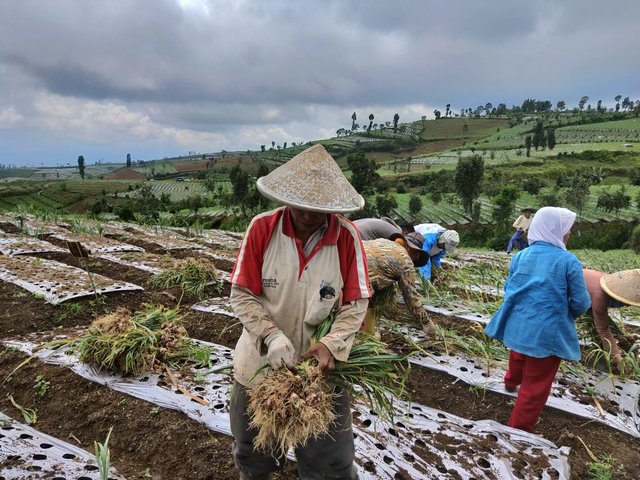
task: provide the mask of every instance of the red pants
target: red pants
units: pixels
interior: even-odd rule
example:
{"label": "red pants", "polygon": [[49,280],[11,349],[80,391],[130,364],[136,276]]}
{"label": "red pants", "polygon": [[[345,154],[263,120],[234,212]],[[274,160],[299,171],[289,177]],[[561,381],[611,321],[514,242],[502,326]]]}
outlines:
{"label": "red pants", "polygon": [[509,426],[530,432],[532,432],[549,396],[552,384],[560,364],[560,358],[553,356],[537,358],[521,354],[511,350],[509,360],[509,368],[505,376],[504,381],[507,387],[514,388],[520,384],[520,387],[516,401],[508,423]]}

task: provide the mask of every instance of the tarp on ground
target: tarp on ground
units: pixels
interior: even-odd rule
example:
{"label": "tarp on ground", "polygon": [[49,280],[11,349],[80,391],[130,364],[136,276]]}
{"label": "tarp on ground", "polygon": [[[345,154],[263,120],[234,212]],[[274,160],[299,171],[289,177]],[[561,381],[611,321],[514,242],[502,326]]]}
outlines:
{"label": "tarp on ground", "polygon": [[125,282],[118,281],[96,274],[89,275],[86,271],[57,261],[23,256],[11,257],[0,256],[0,279],[17,285],[35,294],[42,295],[46,301],[55,305],[74,298],[94,295],[93,285],[97,294],[125,291],[144,290],[140,286]]}
{"label": "tarp on ground", "polygon": [[52,252],[63,253],[68,253],[68,251],[49,242],[32,237],[22,237],[7,235],[0,238],[0,253],[5,256],[26,255],[41,253],[48,253]]}
{"label": "tarp on ground", "polygon": [[[389,424],[378,419],[378,414],[363,404],[356,403],[354,410],[354,432],[357,462],[360,468],[360,478],[388,480],[418,478],[440,479],[445,472],[466,480],[477,479],[569,479],[568,447],[558,448],[555,444],[536,435],[510,428],[493,421],[472,421],[421,405],[396,401],[394,424]],[[229,396],[232,380],[230,376],[196,369],[189,378],[178,378],[176,382],[193,395],[187,395],[176,387],[163,375],[152,374],[127,377],[101,372],[62,351],[54,352],[42,350],[35,353],[43,362],[67,367],[87,379],[160,406],[181,411],[193,419],[218,432],[229,434]],[[219,366],[232,365],[232,350],[223,346],[199,342],[210,347],[213,365]],[[4,341],[4,345],[19,349],[29,354],[33,353],[35,343]],[[194,395],[208,405],[196,401]]]}
{"label": "tarp on ground", "polygon": [[[93,454],[64,441],[41,432],[29,426],[16,421],[0,412],[0,478],[8,480],[45,479],[54,480],[100,480],[101,476]],[[125,480],[111,467],[108,476],[109,480]]]}

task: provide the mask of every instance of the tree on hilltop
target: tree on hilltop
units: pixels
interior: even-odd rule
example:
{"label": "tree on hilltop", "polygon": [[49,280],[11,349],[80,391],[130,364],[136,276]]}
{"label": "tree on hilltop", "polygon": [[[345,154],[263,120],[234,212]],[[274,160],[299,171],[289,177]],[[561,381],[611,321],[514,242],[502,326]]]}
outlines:
{"label": "tree on hilltop", "polygon": [[127,152],[126,159],[126,168],[131,168],[131,155],[128,153]]}
{"label": "tree on hilltop", "polygon": [[83,156],[84,155],[80,155],[77,161],[79,173],[82,179],[84,179],[85,175],[85,160]]}
{"label": "tree on hilltop", "polygon": [[616,102],[615,111],[618,112],[620,108],[620,101],[622,97],[621,95],[618,95],[614,98]]}
{"label": "tree on hilltop", "polygon": [[400,118],[398,113],[395,113],[393,119],[394,133],[396,132],[399,119]]}
{"label": "tree on hilltop", "polygon": [[587,103],[589,99],[589,97],[587,96],[582,96],[580,100],[578,106],[579,106],[579,110],[582,111]]}
{"label": "tree on hilltop", "polygon": [[359,193],[363,194],[367,188],[373,187],[380,177],[377,171],[377,166],[375,160],[368,160],[363,152],[358,152],[347,156],[347,164],[352,173],[351,180],[351,184]]}
{"label": "tree on hilltop", "polygon": [[371,130],[373,123],[374,118],[374,114],[372,112],[369,116],[370,123],[369,124],[367,129],[367,133],[369,133]]}
{"label": "tree on hilltop", "polygon": [[423,205],[421,200],[419,196],[413,193],[410,198],[408,207],[413,220],[417,220],[418,215],[422,209]]}
{"label": "tree on hilltop", "polygon": [[472,216],[473,210],[473,203],[479,196],[481,189],[484,172],[484,161],[480,155],[471,155],[473,156],[460,158],[457,165],[454,182],[456,190],[462,202],[463,207],[466,213]]}
{"label": "tree on hilltop", "polygon": [[356,112],[354,111],[351,117],[352,119],[352,130],[355,130],[355,128],[357,117]]}
{"label": "tree on hilltop", "polygon": [[543,151],[546,146],[546,139],[544,131],[543,123],[540,119],[536,124],[534,129],[532,141],[533,145],[537,151],[539,147],[542,147]]}

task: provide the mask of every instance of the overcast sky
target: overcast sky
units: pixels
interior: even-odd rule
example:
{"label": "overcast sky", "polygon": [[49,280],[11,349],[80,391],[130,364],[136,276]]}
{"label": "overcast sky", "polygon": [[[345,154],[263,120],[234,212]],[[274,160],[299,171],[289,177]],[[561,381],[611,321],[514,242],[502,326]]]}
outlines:
{"label": "overcast sky", "polygon": [[0,164],[74,164],[81,153],[89,164],[99,160],[124,162],[127,153],[142,160],[199,152],[259,149],[261,144],[306,141],[333,136],[339,127],[349,128],[354,110],[362,126],[373,112],[376,122],[391,121],[397,111],[401,122],[417,120],[450,102],[455,112],[490,102],[520,105],[525,98],[565,102],[572,108],[584,94],[611,107],[617,94],[640,99],[640,3],[636,0],[320,0],[0,0]]}

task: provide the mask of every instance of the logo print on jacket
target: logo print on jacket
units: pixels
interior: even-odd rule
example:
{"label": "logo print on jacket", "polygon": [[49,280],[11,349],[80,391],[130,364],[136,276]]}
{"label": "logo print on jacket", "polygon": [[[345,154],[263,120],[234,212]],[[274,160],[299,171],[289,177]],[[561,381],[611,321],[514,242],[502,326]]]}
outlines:
{"label": "logo print on jacket", "polygon": [[323,300],[330,300],[335,298],[336,294],[335,288],[328,284],[323,281],[322,280],[320,291],[320,298]]}
{"label": "logo print on jacket", "polygon": [[280,285],[276,278],[263,278],[262,281],[263,288],[276,288]]}

